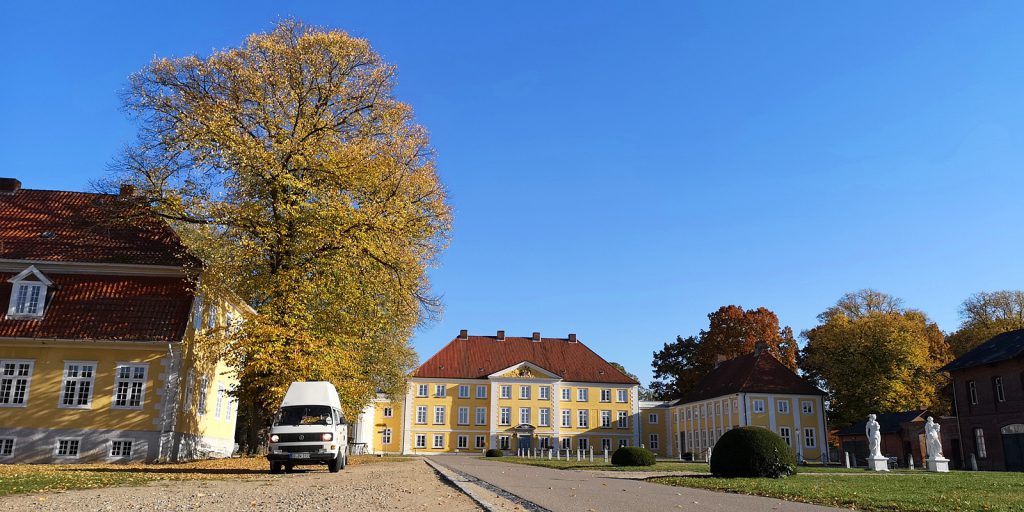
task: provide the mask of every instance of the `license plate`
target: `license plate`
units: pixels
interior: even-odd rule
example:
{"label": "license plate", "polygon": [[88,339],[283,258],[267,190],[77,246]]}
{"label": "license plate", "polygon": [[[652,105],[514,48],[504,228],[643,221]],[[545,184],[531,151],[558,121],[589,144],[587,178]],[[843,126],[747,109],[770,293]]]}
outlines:
{"label": "license plate", "polygon": [[290,458],[297,459],[309,459],[310,455],[309,453],[292,453]]}

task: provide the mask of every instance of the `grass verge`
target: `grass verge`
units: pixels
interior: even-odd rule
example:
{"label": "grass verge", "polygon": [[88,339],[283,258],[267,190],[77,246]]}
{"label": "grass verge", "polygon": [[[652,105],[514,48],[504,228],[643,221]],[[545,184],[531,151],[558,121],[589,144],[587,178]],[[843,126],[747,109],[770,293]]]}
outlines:
{"label": "grass verge", "polygon": [[[241,479],[268,476],[268,461],[262,457],[244,457],[240,458],[206,460],[183,463],[153,464],[132,463],[128,464],[75,464],[63,465],[41,464],[0,464],[0,496],[13,494],[98,488],[102,487],[140,485],[154,481],[165,480]],[[349,457],[349,464],[354,465],[411,460],[411,457],[379,457],[362,455]],[[300,466],[299,469],[314,471],[326,471],[326,466]]]}
{"label": "grass verge", "polygon": [[1024,473],[954,472],[942,474],[919,471],[912,473],[876,474],[872,473],[849,474],[809,472],[801,476],[779,479],[759,479],[743,478],[729,479],[695,476],[655,477],[649,481],[663,484],[772,497],[786,500],[871,511],[934,512],[979,510],[1003,512],[1024,510]]}

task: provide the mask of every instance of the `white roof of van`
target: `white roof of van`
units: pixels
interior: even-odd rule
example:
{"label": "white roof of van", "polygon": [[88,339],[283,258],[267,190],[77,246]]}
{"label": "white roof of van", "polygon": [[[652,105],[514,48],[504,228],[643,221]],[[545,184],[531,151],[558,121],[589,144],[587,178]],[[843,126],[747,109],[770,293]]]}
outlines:
{"label": "white roof of van", "polygon": [[313,382],[292,382],[281,404],[281,407],[299,405],[328,405],[339,410],[341,409],[339,397],[335,387],[330,382],[320,381]]}

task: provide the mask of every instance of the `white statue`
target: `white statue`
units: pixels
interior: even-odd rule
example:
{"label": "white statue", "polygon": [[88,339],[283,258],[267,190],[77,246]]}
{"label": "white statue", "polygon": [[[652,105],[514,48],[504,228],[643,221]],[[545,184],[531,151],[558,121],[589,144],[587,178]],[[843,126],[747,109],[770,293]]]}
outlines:
{"label": "white statue", "polygon": [[942,459],[943,457],[940,435],[941,426],[933,421],[933,417],[929,416],[924,428],[925,432],[926,444],[929,459]]}
{"label": "white statue", "polygon": [[869,458],[878,459],[883,458],[880,449],[881,439],[880,426],[876,419],[876,414],[869,414],[866,425],[866,435],[868,444]]}

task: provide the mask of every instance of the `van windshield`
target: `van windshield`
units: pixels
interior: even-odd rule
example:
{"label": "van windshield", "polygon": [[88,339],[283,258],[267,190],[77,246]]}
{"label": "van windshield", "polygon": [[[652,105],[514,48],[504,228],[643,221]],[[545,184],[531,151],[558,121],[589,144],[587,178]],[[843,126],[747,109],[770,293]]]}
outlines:
{"label": "van windshield", "polygon": [[319,405],[309,405],[307,406],[290,406],[282,407],[275,418],[274,426],[291,425],[334,425],[331,407]]}

